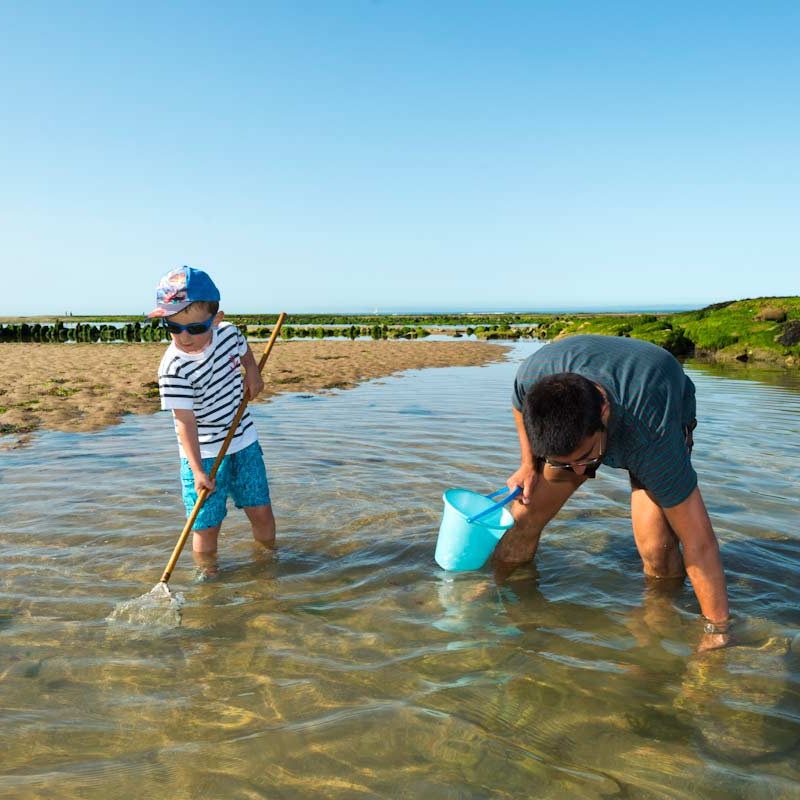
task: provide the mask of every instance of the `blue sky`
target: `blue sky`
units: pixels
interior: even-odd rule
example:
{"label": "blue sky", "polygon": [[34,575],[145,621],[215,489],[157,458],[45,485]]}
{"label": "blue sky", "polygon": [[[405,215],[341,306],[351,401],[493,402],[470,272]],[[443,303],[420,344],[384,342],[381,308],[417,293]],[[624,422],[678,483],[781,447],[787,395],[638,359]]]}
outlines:
{"label": "blue sky", "polygon": [[210,3],[27,2],[0,3],[0,261],[3,277],[0,314],[145,312],[152,307],[158,277],[181,264],[204,267],[216,278],[227,312],[404,309],[526,309],[691,306],[744,297],[798,293],[800,237],[800,5],[796,2],[495,2],[418,0],[312,0]]}

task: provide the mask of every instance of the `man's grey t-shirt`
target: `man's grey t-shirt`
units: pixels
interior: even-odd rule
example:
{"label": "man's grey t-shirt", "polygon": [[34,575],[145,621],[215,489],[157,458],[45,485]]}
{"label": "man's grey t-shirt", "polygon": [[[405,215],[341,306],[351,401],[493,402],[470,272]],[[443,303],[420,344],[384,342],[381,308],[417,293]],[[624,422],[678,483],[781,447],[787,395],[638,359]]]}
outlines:
{"label": "man's grey t-shirt", "polygon": [[605,389],[611,406],[607,447],[602,464],[629,470],[662,507],[670,508],[685,500],[697,485],[697,477],[691,463],[685,440],[686,428],[696,417],[695,387],[677,360],[664,349],[650,343],[630,338],[593,335],[578,335],[547,344],[527,358],[518,369],[511,403],[518,411],[522,411],[525,394],[532,385],[542,377],[565,372],[577,373]]}

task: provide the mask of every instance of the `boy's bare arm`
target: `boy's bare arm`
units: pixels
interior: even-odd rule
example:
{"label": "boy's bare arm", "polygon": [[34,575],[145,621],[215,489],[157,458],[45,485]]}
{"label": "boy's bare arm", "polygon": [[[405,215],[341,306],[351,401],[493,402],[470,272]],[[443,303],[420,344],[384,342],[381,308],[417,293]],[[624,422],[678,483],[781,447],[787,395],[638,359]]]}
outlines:
{"label": "boy's bare arm", "polygon": [[248,346],[247,353],[240,359],[245,371],[244,382],[247,397],[250,400],[255,399],[264,387],[264,382],[258,367],[258,365],[250,347]]}
{"label": "boy's bare arm", "polygon": [[197,492],[204,488],[211,492],[215,490],[215,481],[211,480],[203,468],[196,420],[194,412],[189,409],[174,409],[173,413],[176,421],[176,429],[182,447],[185,453],[194,477],[195,487]]}

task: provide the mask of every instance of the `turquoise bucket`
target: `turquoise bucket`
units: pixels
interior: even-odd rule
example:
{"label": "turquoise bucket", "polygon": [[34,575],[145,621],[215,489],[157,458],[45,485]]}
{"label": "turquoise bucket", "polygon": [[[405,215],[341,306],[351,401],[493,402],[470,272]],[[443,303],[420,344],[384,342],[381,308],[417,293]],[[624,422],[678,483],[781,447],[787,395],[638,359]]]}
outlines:
{"label": "turquoise bucket", "polygon": [[517,489],[498,503],[493,498],[508,490],[504,489],[487,496],[463,488],[451,488],[443,493],[444,508],[434,556],[438,566],[450,571],[465,571],[479,569],[484,566],[505,532],[513,526],[514,518],[504,505],[519,494],[521,490]]}

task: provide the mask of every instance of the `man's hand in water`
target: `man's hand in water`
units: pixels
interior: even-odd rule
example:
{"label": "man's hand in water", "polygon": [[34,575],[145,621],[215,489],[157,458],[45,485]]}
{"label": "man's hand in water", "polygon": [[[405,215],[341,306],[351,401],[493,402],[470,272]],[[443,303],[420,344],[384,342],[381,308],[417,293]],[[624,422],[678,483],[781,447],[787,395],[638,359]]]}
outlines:
{"label": "man's hand in water", "polygon": [[522,488],[522,493],[517,500],[525,505],[529,503],[533,488],[538,480],[538,476],[534,463],[523,463],[507,480],[506,484],[510,490],[514,490],[518,487]]}
{"label": "man's hand in water", "polygon": [[704,634],[697,648],[697,653],[702,653],[727,647],[733,643],[729,634]]}
{"label": "man's hand in water", "polygon": [[701,653],[723,648],[733,645],[734,641],[731,635],[730,628],[730,620],[719,623],[713,623],[706,621],[704,624],[704,633],[697,647],[697,652]]}

